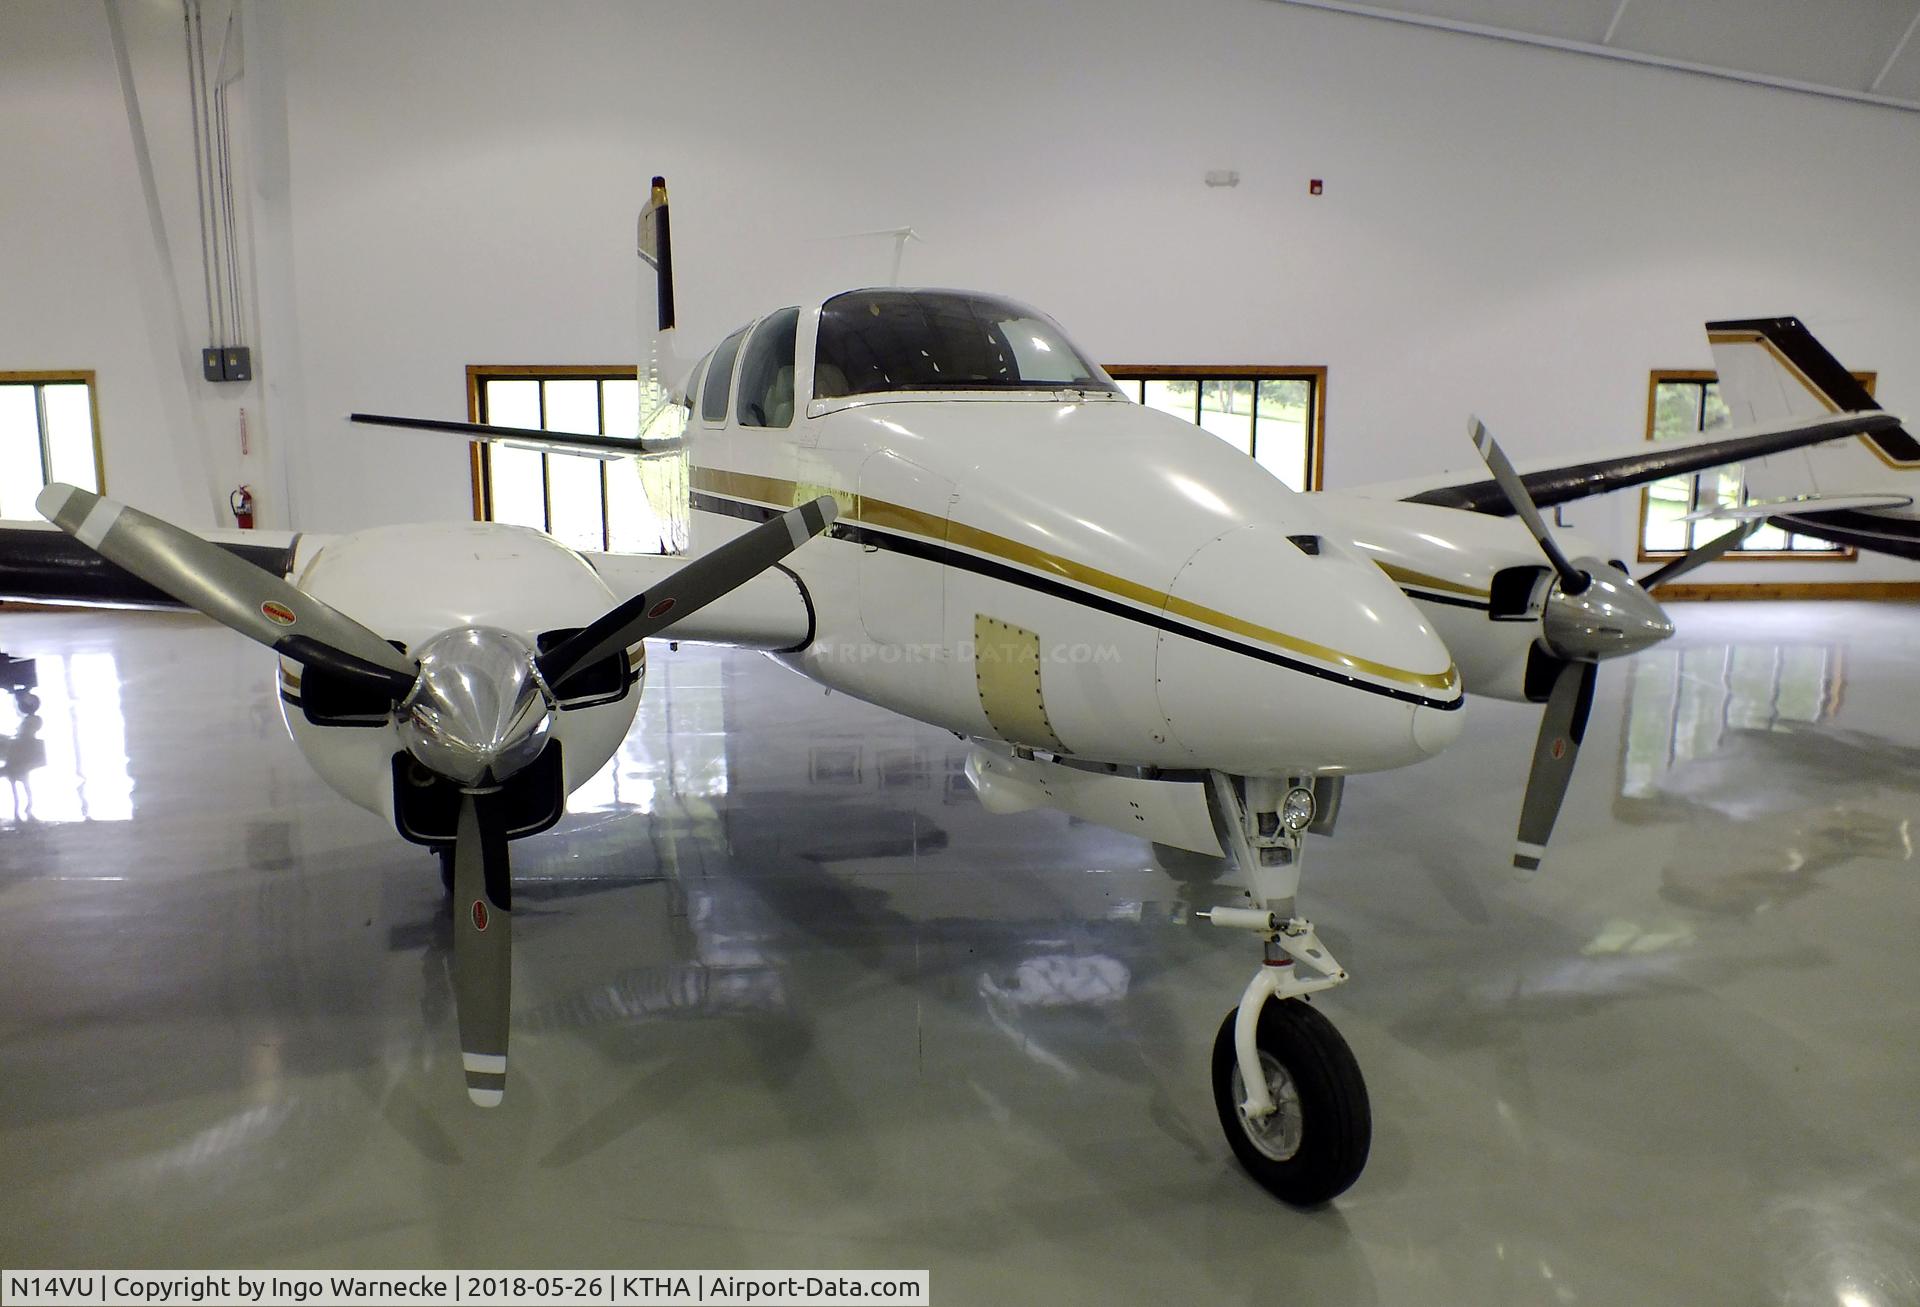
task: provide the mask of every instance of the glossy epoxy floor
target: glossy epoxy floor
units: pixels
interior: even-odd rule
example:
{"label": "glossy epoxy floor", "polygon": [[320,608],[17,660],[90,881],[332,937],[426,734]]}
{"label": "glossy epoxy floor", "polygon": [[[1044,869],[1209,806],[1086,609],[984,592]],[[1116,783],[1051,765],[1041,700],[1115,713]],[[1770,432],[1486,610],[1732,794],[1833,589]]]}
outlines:
{"label": "glossy epoxy floor", "polygon": [[931,1267],[934,1302],[1801,1303],[1849,1307],[1920,1302],[1920,874],[1920,608],[1836,605],[1676,606],[1682,637],[1604,675],[1579,774],[1545,871],[1528,881],[1505,866],[1537,717],[1531,709],[1476,703],[1463,742],[1434,764],[1351,783],[1338,837],[1314,843],[1302,901],[1356,979],[1323,1001],[1367,1072],[1377,1125],[1371,1166],[1346,1198],[1310,1214],[1277,1206],[1234,1168],[1212,1112],[1206,1052],[1253,963],[1248,942],[1191,920],[1220,890],[1170,879],[1140,842],[1047,813],[991,817],[970,796],[955,739],[818,689],[755,656],[656,648],[641,718],[622,755],[557,832],[517,845],[515,1061],[506,1105],[489,1114],[465,1103],[453,1031],[443,902],[431,860],[323,789],[282,734],[259,651],[199,619],[169,615],[0,613],[0,648],[40,657],[45,707],[27,722],[0,711],[0,1266]]}

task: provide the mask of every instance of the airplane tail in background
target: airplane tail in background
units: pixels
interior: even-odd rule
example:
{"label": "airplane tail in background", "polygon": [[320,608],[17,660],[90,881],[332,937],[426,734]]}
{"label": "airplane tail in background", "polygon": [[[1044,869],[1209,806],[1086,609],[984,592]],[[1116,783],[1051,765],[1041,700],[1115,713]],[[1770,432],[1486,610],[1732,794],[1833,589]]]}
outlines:
{"label": "airplane tail in background", "polygon": [[[1880,407],[1862,384],[1828,352],[1796,317],[1709,322],[1706,327],[1719,379],[1719,389],[1735,426],[1822,417],[1835,413],[1877,411]],[[1895,427],[1845,440],[1836,440],[1746,463],[1745,472],[1748,493],[1754,500],[1851,497],[1877,492],[1910,495],[1920,488],[1920,443],[1904,427]]]}
{"label": "airplane tail in background", "polygon": [[641,345],[637,371],[640,409],[638,433],[647,450],[637,461],[642,490],[660,526],[662,549],[671,554],[685,554],[691,547],[691,496],[686,410],[676,389],[688,368],[676,351],[676,308],[669,206],[665,178],[656,175],[651,182],[648,202],[638,216],[636,252],[644,268],[640,279],[639,320]]}

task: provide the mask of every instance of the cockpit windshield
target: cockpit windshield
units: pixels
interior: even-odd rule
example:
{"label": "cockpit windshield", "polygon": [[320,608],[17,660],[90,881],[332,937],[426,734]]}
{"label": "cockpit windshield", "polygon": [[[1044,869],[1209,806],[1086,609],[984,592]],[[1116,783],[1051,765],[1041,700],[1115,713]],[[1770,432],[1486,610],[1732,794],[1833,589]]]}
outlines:
{"label": "cockpit windshield", "polygon": [[966,292],[887,288],[847,292],[825,302],[817,334],[814,395],[818,399],[898,391],[993,390],[1072,390],[1116,394],[1121,393],[1100,367],[1085,360],[1051,319],[1014,302]]}

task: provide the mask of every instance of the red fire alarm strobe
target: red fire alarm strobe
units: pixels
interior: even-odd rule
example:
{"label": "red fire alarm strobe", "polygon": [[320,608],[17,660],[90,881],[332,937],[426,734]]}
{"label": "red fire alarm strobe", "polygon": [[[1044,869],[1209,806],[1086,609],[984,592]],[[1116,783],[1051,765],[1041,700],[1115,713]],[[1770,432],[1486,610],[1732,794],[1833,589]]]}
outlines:
{"label": "red fire alarm strobe", "polygon": [[1310,194],[1317,197],[1323,193],[1323,183],[1321,179],[1316,178],[1310,180],[1309,187]]}

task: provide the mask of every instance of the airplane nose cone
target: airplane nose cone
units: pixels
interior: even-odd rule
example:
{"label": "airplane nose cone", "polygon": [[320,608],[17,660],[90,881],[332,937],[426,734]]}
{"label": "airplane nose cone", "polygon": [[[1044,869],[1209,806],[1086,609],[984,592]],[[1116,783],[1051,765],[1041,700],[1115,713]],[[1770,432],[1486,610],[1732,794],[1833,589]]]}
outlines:
{"label": "airplane nose cone", "polygon": [[1428,757],[1437,755],[1460,737],[1465,715],[1456,709],[1443,709],[1419,705],[1413,710],[1411,730],[1415,748]]}
{"label": "airplane nose cone", "polygon": [[1543,618],[1544,634],[1554,652],[1564,658],[1601,659],[1638,652],[1673,635],[1672,622],[1656,602],[1615,567],[1589,557],[1576,564],[1591,577],[1588,587],[1578,594],[1568,594],[1557,583],[1549,598]]}
{"label": "airplane nose cone", "polygon": [[1381,770],[1417,762],[1447,746],[1459,733],[1459,678],[1447,648],[1403,594],[1376,567],[1303,528],[1256,525],[1229,530],[1197,551],[1176,576],[1167,600],[1155,674],[1160,705],[1175,739],[1203,766],[1260,775]]}

